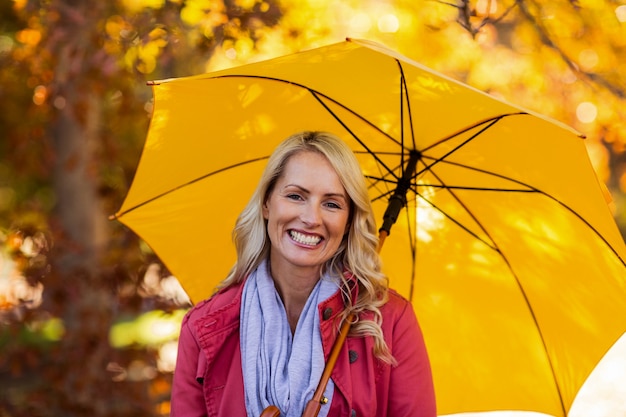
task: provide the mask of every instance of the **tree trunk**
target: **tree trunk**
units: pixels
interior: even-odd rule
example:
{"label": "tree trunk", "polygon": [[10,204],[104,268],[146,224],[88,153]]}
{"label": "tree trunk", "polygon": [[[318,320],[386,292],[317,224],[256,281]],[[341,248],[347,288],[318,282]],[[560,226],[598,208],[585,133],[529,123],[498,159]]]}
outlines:
{"label": "tree trunk", "polygon": [[[68,104],[61,112],[52,129],[53,140],[55,145],[56,157],[54,171],[54,185],[57,201],[56,209],[62,241],[67,243],[67,252],[59,264],[63,270],[67,271],[77,268],[95,273],[107,239],[107,220],[98,195],[98,175],[95,154],[98,146],[101,111],[101,105],[94,93],[87,93],[79,99],[85,102],[76,106],[77,92],[69,91],[66,99]],[[78,110],[85,114],[77,114]]]}
{"label": "tree trunk", "polygon": [[75,4],[70,0],[56,3],[61,17],[55,30],[63,35],[63,39],[57,43],[53,85],[54,103],[58,111],[49,131],[54,150],[53,183],[56,199],[50,282],[46,287],[48,302],[57,306],[62,318],[65,331],[55,365],[48,378],[58,386],[58,407],[68,409],[68,416],[99,416],[112,415],[113,404],[109,395],[114,385],[106,366],[115,356],[107,338],[113,320],[115,303],[112,285],[108,282],[104,259],[110,227],[99,192],[100,183],[97,157],[101,146],[103,107],[100,80],[92,65],[95,47],[92,41],[103,8],[90,3]]}

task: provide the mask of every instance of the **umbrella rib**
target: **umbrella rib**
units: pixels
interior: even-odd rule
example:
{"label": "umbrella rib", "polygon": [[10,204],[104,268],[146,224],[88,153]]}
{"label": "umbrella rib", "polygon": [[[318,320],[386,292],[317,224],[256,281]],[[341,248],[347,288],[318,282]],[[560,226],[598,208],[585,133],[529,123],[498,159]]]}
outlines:
{"label": "umbrella rib", "polygon": [[[385,190],[387,191],[381,193],[377,196],[371,199],[371,202],[374,202],[386,197],[390,196],[393,192],[395,190]],[[396,181],[382,180],[381,181],[377,181],[387,184],[396,184]],[[371,189],[375,187],[375,185],[372,185],[367,188]]]}
{"label": "umbrella rib", "polygon": [[418,175],[427,170],[432,172],[431,168],[435,165],[444,160],[449,156],[473,140],[487,130],[496,124],[500,120],[509,115],[501,115],[488,120],[478,123],[473,126],[464,129],[452,135],[445,138],[426,148],[422,153],[432,148],[438,144],[440,144],[474,128],[475,127],[485,124],[479,131],[475,133],[458,145],[439,158],[431,158],[433,162],[429,164],[425,164],[424,168],[418,173]]}
{"label": "umbrella rib", "polygon": [[225,78],[244,78],[261,79],[289,84],[309,91],[345,128],[369,151],[369,150],[345,125],[318,97],[323,97],[347,111],[390,140],[400,146],[404,145],[394,138],[367,119],[345,105],[321,92],[302,84],[296,82],[274,77],[256,75],[234,74],[229,74],[227,75],[222,75],[210,78],[212,79]]}
{"label": "umbrella rib", "polygon": [[[400,160],[404,162],[405,156],[405,152],[404,129],[404,102],[403,95],[404,85],[402,81],[402,72],[400,72],[399,95],[398,93],[399,99],[399,105],[400,127],[400,143],[401,155]],[[404,176],[404,164],[402,164],[401,169],[401,174],[400,178]],[[397,64],[399,64],[396,59]]]}
{"label": "umbrella rib", "polygon": [[[564,415],[566,415],[566,409],[560,387],[556,378],[556,374],[554,366],[548,352],[547,345],[539,323],[527,294],[525,290],[507,257],[499,248],[497,244],[483,225],[454,192],[455,189],[472,189],[468,187],[456,187],[446,186],[439,176],[428,167],[432,175],[443,185],[437,187],[448,189],[453,198],[457,201],[489,238],[493,244],[493,246],[486,242],[458,221],[453,218],[415,190],[415,194],[420,196],[425,201],[449,219],[471,235],[478,239],[497,252],[506,264],[509,270],[513,276],[524,299],[539,334],[547,360],[550,366],[554,383]],[[606,244],[622,263],[626,266],[625,262],[602,234],[577,212],[563,202],[549,194],[522,182],[483,170],[478,170],[483,172],[504,178],[529,188],[528,190],[507,190],[517,192],[531,192],[541,194],[554,201],[563,207],[581,220]],[[484,190],[477,187],[476,190]]]}
{"label": "umbrella rib", "polygon": [[[493,244],[492,248],[498,252],[502,257],[503,254],[492,237],[487,230],[479,220],[473,213],[469,208],[457,195],[452,188],[446,186],[445,183],[434,171],[430,170],[431,174],[435,177],[444,188],[447,189],[450,194],[457,202],[470,216],[485,234]],[[458,224],[458,223],[445,213],[438,209],[442,213],[451,220]],[[465,230],[469,232],[478,238],[474,233],[465,228]],[[484,240],[479,238],[479,240],[484,241]]]}
{"label": "umbrella rib", "polygon": [[[508,192],[524,192],[541,194],[554,201],[578,218],[592,230],[620,260],[623,265],[626,266],[626,260],[622,258],[618,252],[597,229],[575,210],[557,198],[531,185],[507,176],[479,168],[473,167],[455,162],[429,157],[422,155],[422,159],[434,159],[436,162],[453,165],[489,175],[506,180],[527,188],[528,189],[516,189],[477,187],[455,186],[447,185],[437,177],[435,173],[430,169],[435,163],[429,165],[424,169],[429,171],[440,181],[441,185],[431,184],[426,185],[434,188],[447,189],[451,190],[456,189],[483,191]],[[412,190],[417,194],[419,194],[417,190]],[[424,172],[423,169],[420,174]]]}
{"label": "umbrella rib", "polygon": [[[392,170],[386,167],[388,176],[383,175],[379,177],[371,175],[364,175],[366,179],[372,180],[372,184],[368,185],[368,189],[376,188],[378,183],[382,183],[386,185],[391,185],[395,187],[392,189],[387,188],[385,192],[379,195],[370,201],[374,202],[384,197],[390,197],[394,193],[397,186],[400,180],[394,173],[396,170],[400,169],[403,176],[405,168],[403,163],[401,166],[397,166]],[[375,152],[379,155],[387,155],[400,156],[404,154],[403,151],[401,155],[396,152]],[[389,175],[394,178],[388,178]]]}
{"label": "umbrella rib", "polygon": [[[474,167],[456,162],[445,160],[445,156],[441,158],[430,157],[422,154],[422,160],[429,159],[435,161],[428,165],[420,172],[415,175],[416,177],[424,173],[425,169],[434,172],[430,169],[438,163],[448,164],[471,170],[489,175],[506,180],[526,188],[527,189],[505,188],[471,187],[463,186],[455,186],[445,185],[429,184],[425,185],[434,188],[456,190],[481,191],[508,192],[529,193],[536,193],[541,194],[554,201],[578,218],[590,228],[606,245],[618,258],[622,264],[626,266],[626,261],[621,257],[619,253],[596,228],[572,208],[555,197],[526,183],[507,176],[483,169]],[[393,184],[396,182],[392,179],[372,176],[366,176],[366,178],[379,182]],[[437,207],[431,204],[436,209],[465,230],[472,235],[483,241],[461,224],[450,217]],[[373,202],[389,196],[393,193],[392,189],[372,199]],[[430,202],[415,189],[412,189],[414,193],[421,196],[424,200]],[[485,243],[491,247],[486,241]]]}
{"label": "umbrella rib", "polygon": [[[400,132],[400,137],[401,145],[400,144],[401,151],[401,155],[400,160],[403,161],[405,160],[405,148],[404,115],[404,98],[405,84],[403,79],[403,75],[402,68],[397,59],[396,62],[400,70],[399,97]],[[401,168],[401,173],[400,178],[404,178],[405,174],[405,168],[403,163],[400,168]],[[409,117],[410,120],[410,114]]]}
{"label": "umbrella rib", "polygon": [[214,171],[193,179],[161,193],[121,212],[115,214],[110,217],[113,219],[119,219],[124,215],[163,197],[174,192],[212,176],[228,170],[256,162],[268,159],[269,155],[257,158],[240,162]]}
{"label": "umbrella rib", "polygon": [[[235,74],[230,74],[213,77],[213,79],[222,78],[244,78],[261,79],[293,85],[309,91],[312,95],[329,113],[372,157],[392,175],[399,180],[400,178],[378,157],[377,153],[371,150],[346,124],[337,114],[331,110],[328,106],[320,97],[321,97],[337,105],[362,121],[373,129],[381,134],[401,147],[403,156],[405,148],[404,141],[399,142],[370,121],[338,101],[321,92],[302,84],[295,82],[279,78],[266,76]],[[404,123],[401,121],[402,134],[403,136]],[[400,82],[402,87],[402,82],[406,83],[406,79]],[[408,89],[406,92],[408,102]],[[403,117],[403,111],[400,116]]]}
{"label": "umbrella rib", "polygon": [[531,192],[538,192],[543,193],[535,187],[506,175],[480,168],[468,165],[453,161],[445,160],[445,156],[441,158],[436,158],[425,155],[422,155],[422,159],[427,159],[435,161],[429,165],[425,165],[425,169],[420,172],[421,175],[426,170],[433,172],[430,168],[437,163],[445,164],[454,166],[472,171],[481,173],[517,184],[526,188],[527,189],[512,189],[498,188],[476,187],[454,186],[449,186],[441,182],[443,185],[433,185],[429,184],[429,186],[440,188],[474,189],[481,190],[506,191]]}
{"label": "umbrella rib", "polygon": [[[319,95],[324,97],[345,109],[367,123],[372,127],[379,130],[379,132],[384,133],[378,129],[375,125],[358,115],[346,107],[323,94],[309,88],[303,87],[307,89],[320,104],[338,121],[346,130],[367,152],[371,156],[392,175],[398,179],[390,168],[378,157],[377,153],[373,151],[350,129],[339,116],[334,113],[320,98]],[[390,138],[386,133],[385,135]],[[403,145],[401,145],[403,149]]]}
{"label": "umbrella rib", "polygon": [[458,226],[464,230],[469,234],[478,240],[484,243],[484,244],[501,255],[503,255],[493,240],[489,235],[482,225],[467,208],[466,206],[455,197],[457,201],[468,213],[476,222],[479,226],[491,240],[491,243],[482,238],[474,232],[464,225],[458,220],[453,217],[434,203],[424,196],[416,192],[416,196],[417,195],[448,219]]}
{"label": "umbrella rib", "polygon": [[[406,83],[406,78],[404,73],[404,69],[400,60],[396,59],[399,69],[401,76],[401,92],[400,96],[401,104],[401,130],[402,138],[404,139],[403,107],[403,97],[406,101],[406,105],[409,119],[409,124],[411,131],[412,149],[417,149],[414,130],[412,113],[408,87]],[[402,149],[404,154],[404,140],[402,142]]]}
{"label": "umbrella rib", "polygon": [[507,192],[532,193],[537,193],[539,190],[527,189],[505,188],[479,187],[461,186],[454,186],[431,184],[421,184],[421,186],[425,186],[442,189],[453,190],[481,191]]}
{"label": "umbrella rib", "polygon": [[[554,383],[564,415],[567,415],[566,408],[563,401],[563,396],[556,376],[556,372],[550,356],[548,350],[546,342],[538,320],[533,309],[529,298],[520,280],[507,257],[499,247],[496,242],[478,219],[456,194],[452,189],[448,188],[449,192],[461,207],[467,212],[480,228],[490,239],[494,246],[488,245],[495,250],[506,264],[508,268],[515,280],[522,295],[539,334],[542,343],[546,358],[549,363]],[[435,206],[429,201],[425,199],[445,216],[457,224],[459,223]],[[480,238],[466,228],[461,226],[465,230],[480,240],[487,244],[484,240]],[[432,175],[443,184],[440,177],[437,176],[435,172],[431,171]],[[534,189],[550,198],[551,196]]]}
{"label": "umbrella rib", "polygon": [[420,151],[424,153],[435,147],[452,139],[462,134],[478,127],[482,125],[487,124],[487,126],[483,128],[476,134],[471,137],[460,145],[456,147],[452,152],[456,151],[456,150],[475,138],[489,128],[502,119],[513,116],[519,116],[530,115],[525,112],[515,112],[513,113],[507,113],[488,118],[468,126],[437,141],[431,144],[425,148]]}
{"label": "umbrella rib", "polygon": [[516,282],[533,320],[543,347],[543,349],[546,359],[549,364],[554,384],[555,389],[559,398],[559,402],[564,416],[567,416],[567,410],[564,401],[559,382],[557,379],[556,371],[546,343],[545,337],[529,298],[518,276],[512,267],[510,262],[504,253],[498,249],[498,252],[510,271]]}
{"label": "umbrella rib", "polygon": [[[392,175],[397,180],[396,183],[401,181],[399,177],[383,162],[381,158],[366,145],[344,122],[341,118],[336,115],[319,97],[318,94],[332,100],[326,96],[311,89],[307,89],[313,96],[326,110],[331,115],[335,118],[358,143],[377,161],[379,167],[384,167],[388,174]],[[335,103],[337,104],[356,115],[357,114],[348,109],[340,103]],[[365,119],[361,119],[377,129],[379,129]],[[402,153],[404,156],[404,143],[401,144]],[[404,177],[404,166],[403,164],[402,176]],[[393,192],[389,191],[386,194]],[[357,115],[357,117],[361,117]]]}
{"label": "umbrella rib", "polygon": [[[484,187],[474,187],[421,184],[429,187],[442,189],[453,190],[483,191],[504,192],[529,193],[536,193],[544,196],[554,201],[572,214],[580,220],[599,237],[617,258],[621,261],[622,265],[626,266],[626,262],[617,251],[595,227],[576,211],[563,202],[547,193],[538,189],[531,187],[527,190],[519,189],[490,188]],[[446,217],[478,239],[484,241],[477,236],[466,227],[461,224],[423,196],[416,190],[413,191]],[[382,195],[372,200],[375,201],[390,194],[390,192]],[[484,242],[495,250],[498,250],[486,242]],[[523,185],[528,186],[522,183],[519,183]]]}

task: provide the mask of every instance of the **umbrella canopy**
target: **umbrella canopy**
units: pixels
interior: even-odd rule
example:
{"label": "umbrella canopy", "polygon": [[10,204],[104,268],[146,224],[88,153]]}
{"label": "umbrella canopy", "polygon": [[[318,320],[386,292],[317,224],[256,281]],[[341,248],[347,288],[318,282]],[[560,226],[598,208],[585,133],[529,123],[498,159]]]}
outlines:
{"label": "umbrella canopy", "polygon": [[236,257],[229,239],[236,217],[248,200],[270,153],[281,139],[301,130],[327,130],[340,136],[354,149],[367,178],[378,223],[390,232],[381,253],[392,286],[414,303],[432,362],[439,414],[500,410],[529,410],[565,417],[579,388],[602,356],[626,330],[626,250],[579,135],[569,127],[507,103],[448,78],[379,45],[363,41],[349,40],[333,45],[218,72],[154,83],[155,107],[147,139],[133,183],[116,217],[144,239],[178,278],[194,302],[209,296],[217,283],[226,276]]}

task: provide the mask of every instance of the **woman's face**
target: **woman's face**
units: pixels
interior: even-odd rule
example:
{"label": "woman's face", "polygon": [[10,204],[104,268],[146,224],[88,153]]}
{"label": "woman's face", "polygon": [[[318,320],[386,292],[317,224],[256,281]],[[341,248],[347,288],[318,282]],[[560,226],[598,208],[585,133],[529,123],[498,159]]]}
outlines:
{"label": "woman's face", "polygon": [[325,157],[318,153],[306,151],[295,154],[288,160],[283,173],[279,178],[263,207],[263,215],[267,222],[267,230],[271,243],[270,260],[272,273],[295,267],[309,269],[316,274],[321,265],[335,254],[347,230],[350,211],[350,203],[348,195],[341,183],[337,174]]}

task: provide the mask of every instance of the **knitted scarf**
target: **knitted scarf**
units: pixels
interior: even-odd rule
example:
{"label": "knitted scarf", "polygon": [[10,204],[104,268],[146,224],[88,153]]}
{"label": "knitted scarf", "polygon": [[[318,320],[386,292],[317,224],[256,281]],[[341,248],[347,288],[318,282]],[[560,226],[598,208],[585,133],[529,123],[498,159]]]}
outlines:
{"label": "knitted scarf", "polygon": [[[276,405],[281,411],[281,417],[300,417],[307,402],[311,399],[319,381],[325,365],[319,324],[318,304],[333,295],[339,288],[337,282],[328,276],[323,276],[312,291],[301,314],[293,337],[288,323],[285,309],[268,271],[268,262],[264,261],[246,280],[242,294],[240,337],[247,416],[256,417],[269,405]],[[324,394],[329,400],[326,406],[322,406],[318,417],[326,417],[335,385],[330,379]]]}

